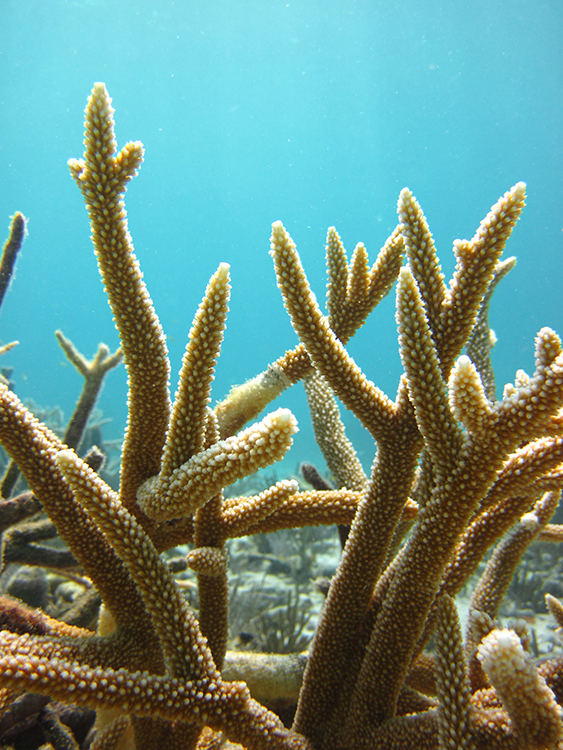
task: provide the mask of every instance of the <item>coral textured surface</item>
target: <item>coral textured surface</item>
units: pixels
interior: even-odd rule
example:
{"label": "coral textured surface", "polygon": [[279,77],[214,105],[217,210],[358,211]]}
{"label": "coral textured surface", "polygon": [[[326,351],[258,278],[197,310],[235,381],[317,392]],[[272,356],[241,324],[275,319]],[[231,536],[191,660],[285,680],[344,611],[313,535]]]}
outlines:
{"label": "coral textured surface", "polygon": [[[173,403],[169,391],[170,366],[164,334],[135,256],[124,207],[125,188],[139,170],[145,151],[138,140],[118,150],[114,133],[114,111],[105,85],[97,82],[85,107],[85,155],[68,163],[86,204],[98,266],[121,340],[121,351],[111,357],[103,348],[91,366],[60,334],[69,357],[83,373],[98,372],[95,394],[105,371],[123,356],[128,378],[128,420],[122,451],[118,490],[103,481],[95,454],[81,455],[77,441],[61,439],[20,402],[7,383],[0,384],[0,441],[69,550],[81,577],[102,599],[96,631],[30,611],[6,598],[0,604],[0,688],[4,715],[28,692],[97,711],[93,748],[146,750],[242,747],[251,750],[418,750],[456,748],[523,750],[563,748],[563,655],[535,662],[525,624],[504,626],[498,609],[527,546],[538,539],[555,544],[563,538],[561,526],[551,523],[563,485],[563,352],[558,334],[546,327],[536,337],[534,373],[520,372],[495,400],[488,312],[492,289],[514,263],[501,255],[525,205],[525,184],[517,183],[495,203],[471,239],[454,242],[456,268],[447,285],[424,213],[409,189],[400,191],[397,226],[372,264],[361,242],[349,260],[334,226],[327,235],[327,315],[320,309],[290,234],[279,220],[272,225],[271,249],[277,284],[300,344],[211,410],[211,385],[226,325],[230,288],[229,267],[225,262],[213,273],[193,322]],[[348,527],[338,569],[330,581],[312,644],[300,661],[228,653],[228,539],[277,530],[336,524]],[[302,491],[296,481],[285,480],[249,497],[225,497],[225,488],[284,458],[298,426],[292,412],[280,407],[247,427],[272,400],[303,379],[316,436],[335,486]],[[395,398],[385,394],[353,360],[345,346],[395,284],[400,356],[404,371]],[[342,424],[336,398],[355,415],[373,439],[375,458],[367,477]],[[189,542],[187,564],[196,574],[199,603],[197,616],[161,553]],[[468,585],[473,590],[464,639],[454,599]],[[276,697],[296,705],[292,719],[277,708]],[[548,606],[560,618],[561,603],[551,595]],[[487,566],[480,562],[494,548]]]}

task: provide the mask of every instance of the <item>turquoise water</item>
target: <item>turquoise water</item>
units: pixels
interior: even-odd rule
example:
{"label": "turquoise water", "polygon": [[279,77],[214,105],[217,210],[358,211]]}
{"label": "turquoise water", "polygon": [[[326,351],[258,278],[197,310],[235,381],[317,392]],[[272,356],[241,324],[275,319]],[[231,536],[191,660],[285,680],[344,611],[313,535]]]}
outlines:
{"label": "turquoise water", "polygon": [[[65,360],[52,333],[59,327],[88,356],[102,339],[115,349],[118,341],[97,273],[84,205],[65,162],[82,154],[83,109],[94,81],[104,80],[115,105],[117,141],[142,140],[147,159],[126,195],[130,228],[147,283],[169,341],[174,381],[193,316],[209,277],[222,260],[231,263],[233,286],[230,318],[213,394],[221,399],[231,386],[259,372],[297,342],[277,292],[269,249],[270,224],[280,218],[294,237],[319,300],[324,298],[324,248],[327,226],[336,225],[350,253],[357,241],[365,242],[372,259],[396,224],[395,206],[400,189],[408,185],[424,207],[448,277],[453,266],[452,239],[471,237],[493,202],[519,179],[528,182],[528,205],[506,251],[519,263],[496,292],[490,319],[500,341],[493,356],[499,385],[513,379],[516,368],[533,369],[533,336],[543,324],[563,331],[562,277],[563,71],[563,5],[558,1],[389,2],[340,0],[289,2],[79,0],[2,0],[0,8],[0,227],[18,209],[29,218],[29,234],[0,316],[0,339],[21,341],[1,362],[13,366],[17,393],[44,405],[60,404],[69,417],[82,382]],[[364,372],[392,396],[400,374],[392,296],[381,305],[350,346]],[[278,400],[295,410],[302,427],[288,461],[289,471],[301,460],[317,460],[300,385]],[[113,420],[105,436],[120,437],[126,420],[124,370],[109,374],[100,406]],[[350,433],[367,467],[372,459],[373,443],[349,416]]]}

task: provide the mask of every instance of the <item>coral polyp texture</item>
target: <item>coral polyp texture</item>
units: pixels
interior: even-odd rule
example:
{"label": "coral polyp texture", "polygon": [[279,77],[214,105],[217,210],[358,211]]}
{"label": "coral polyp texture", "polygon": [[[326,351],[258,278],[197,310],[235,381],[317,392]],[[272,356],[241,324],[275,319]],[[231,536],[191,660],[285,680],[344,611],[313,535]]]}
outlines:
{"label": "coral polyp texture", "polygon": [[[525,184],[518,183],[497,201],[471,240],[455,241],[456,269],[447,286],[423,211],[408,188],[400,192],[399,223],[372,265],[361,242],[349,262],[338,232],[331,226],[327,240],[327,316],[319,307],[291,237],[281,222],[272,224],[271,250],[280,291],[299,344],[211,410],[211,385],[226,324],[230,289],[228,264],[222,263],[210,280],[192,326],[173,404],[169,392],[170,367],[164,335],[141,273],[127,225],[123,193],[143,161],[143,144],[134,141],[117,150],[111,101],[103,83],[95,84],[86,108],[84,157],[68,163],[86,203],[98,265],[120,337],[128,381],[128,421],[122,450],[119,490],[107,486],[90,457],[81,457],[28,411],[6,384],[0,384],[0,440],[102,601],[97,632],[65,623],[3,600],[0,640],[0,683],[4,708],[26,691],[97,710],[95,747],[145,750],[240,747],[250,750],[346,750],[462,748],[509,750],[563,747],[563,656],[556,654],[536,665],[525,628],[508,629],[498,620],[499,605],[526,547],[537,538],[557,543],[563,534],[551,521],[563,484],[563,354],[557,333],[545,327],[537,334],[534,374],[519,373],[498,401],[495,396],[488,314],[492,289],[515,261],[500,257],[524,207]],[[350,525],[340,564],[330,584],[301,678],[295,662],[227,652],[229,538],[322,523]],[[300,491],[295,481],[282,481],[254,496],[224,498],[224,488],[281,459],[291,445],[297,420],[283,407],[245,428],[272,400],[303,378],[317,438],[333,477],[334,489]],[[351,359],[345,345],[395,283],[400,356],[404,370],[395,398],[388,397]],[[192,545],[186,563],[197,575],[199,606],[197,617],[160,553],[186,542]],[[340,420],[336,398],[352,411],[373,438],[375,459],[367,477]],[[464,642],[454,600],[492,548],[496,548],[473,592]],[[246,683],[268,694],[297,704],[292,726],[252,695]],[[557,614],[562,605],[550,596],[550,610]]]}

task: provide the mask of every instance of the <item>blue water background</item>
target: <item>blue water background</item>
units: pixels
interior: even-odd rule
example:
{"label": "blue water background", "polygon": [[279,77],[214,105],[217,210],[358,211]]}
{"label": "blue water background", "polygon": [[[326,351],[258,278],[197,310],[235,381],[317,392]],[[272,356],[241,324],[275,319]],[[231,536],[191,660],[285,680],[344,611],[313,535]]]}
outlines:
{"label": "blue water background", "polygon": [[[520,179],[528,183],[528,206],[507,248],[519,263],[495,293],[490,319],[499,339],[493,358],[500,388],[520,367],[532,372],[535,333],[545,324],[563,332],[562,276],[563,72],[563,3],[485,0],[435,2],[352,0],[257,1],[5,0],[0,4],[0,227],[18,209],[29,218],[29,233],[0,316],[0,339],[21,341],[1,362],[13,366],[17,393],[44,406],[60,405],[69,417],[82,383],[60,350],[52,332],[59,327],[89,357],[101,340],[116,348],[118,340],[98,275],[83,201],[67,170],[67,159],[82,156],[83,110],[94,81],[105,81],[114,102],[118,143],[140,139],[146,147],[146,160],[126,195],[130,228],[146,281],[169,341],[174,385],[192,318],[210,276],[222,260],[231,263],[233,290],[227,331],[213,392],[214,400],[224,397],[230,386],[255,375],[297,342],[276,287],[269,249],[270,224],[280,218],[294,238],[318,298],[324,302],[324,247],[327,227],[335,224],[349,252],[361,240],[373,258],[396,224],[396,203],[401,188],[408,185],[421,203],[433,232],[448,279],[453,267],[452,240],[471,237],[494,201]],[[370,378],[394,397],[400,372],[392,293],[349,345],[354,357]],[[300,385],[277,400],[296,412],[301,428],[283,474],[303,460],[319,461]],[[105,428],[106,437],[121,437],[127,415],[124,368],[108,376],[99,406],[114,421]],[[367,468],[373,457],[373,442],[348,413],[349,432]]]}

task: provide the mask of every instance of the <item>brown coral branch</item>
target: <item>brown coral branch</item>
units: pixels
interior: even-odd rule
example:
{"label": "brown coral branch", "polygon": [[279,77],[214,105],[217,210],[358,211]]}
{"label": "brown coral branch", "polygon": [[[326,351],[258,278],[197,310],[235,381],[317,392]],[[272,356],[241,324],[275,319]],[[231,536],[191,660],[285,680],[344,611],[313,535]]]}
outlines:
{"label": "brown coral branch", "polygon": [[0,262],[0,306],[1,306],[12,276],[17,256],[23,243],[26,233],[26,220],[22,213],[16,212],[11,220],[9,236],[3,248],[2,255]]}

